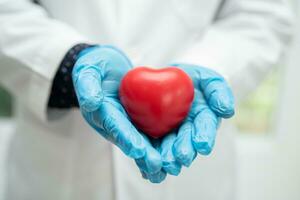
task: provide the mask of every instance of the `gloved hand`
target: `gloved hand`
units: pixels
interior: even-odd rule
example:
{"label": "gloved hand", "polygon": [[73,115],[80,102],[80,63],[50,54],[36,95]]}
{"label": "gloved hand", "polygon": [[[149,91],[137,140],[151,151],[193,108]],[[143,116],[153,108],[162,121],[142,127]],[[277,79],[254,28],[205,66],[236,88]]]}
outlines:
{"label": "gloved hand", "polygon": [[188,116],[179,128],[175,131],[162,139],[159,149],[162,157],[163,163],[162,171],[172,175],[177,175],[180,173],[182,165],[188,167],[196,157],[197,152],[203,155],[208,155],[212,150],[215,143],[215,139],[217,130],[222,118],[231,118],[234,114],[234,99],[232,91],[222,76],[210,69],[194,65],[186,64],[173,64],[170,66],[178,67],[187,73],[193,81],[195,96]]}
{"label": "gloved hand", "polygon": [[[76,93],[82,114],[86,121],[99,133],[105,138],[117,146],[128,156],[135,159],[140,169],[143,173],[154,174],[161,171],[162,163],[161,157],[158,151],[152,146],[147,137],[137,131],[137,129],[133,126],[119,100],[118,93],[119,85],[122,78],[132,67],[131,63],[124,53],[112,46],[96,46],[84,50],[79,54],[79,58],[74,66],[72,74],[73,82]],[[153,182],[158,182],[162,180],[153,179]]]}

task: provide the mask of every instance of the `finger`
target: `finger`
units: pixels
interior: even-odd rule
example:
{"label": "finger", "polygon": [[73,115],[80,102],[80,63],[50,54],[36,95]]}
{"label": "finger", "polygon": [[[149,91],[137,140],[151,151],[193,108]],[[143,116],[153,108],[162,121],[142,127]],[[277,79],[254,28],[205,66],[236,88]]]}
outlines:
{"label": "finger", "polygon": [[[166,173],[161,167],[162,167],[162,161],[161,163],[160,170],[159,170],[156,172],[152,173],[148,173],[143,170],[140,170],[142,174],[143,178],[148,179],[150,182],[155,183],[159,183],[163,181],[166,177],[167,174]],[[160,139],[149,139],[148,140],[155,150],[158,152],[158,151],[160,148],[161,143]],[[151,142],[149,141],[151,140]]]}
{"label": "finger", "polygon": [[142,171],[141,170],[142,176],[144,179],[148,179],[150,182],[155,183],[161,183],[164,179],[165,181],[166,176],[167,176],[166,172],[165,172],[162,170],[161,170],[156,173],[152,174],[148,174]]}
{"label": "finger", "polygon": [[224,118],[228,118],[234,115],[234,99],[233,94],[227,82],[221,75],[214,71],[207,68],[201,67],[197,65],[186,64],[180,63],[175,63],[171,65],[177,67],[183,70],[192,78],[194,85],[200,89],[204,94],[207,102],[212,110],[220,117]]}
{"label": "finger", "polygon": [[76,64],[73,70],[72,75],[74,87],[81,110],[82,109],[85,111],[90,112],[94,111],[98,109],[103,99],[103,95],[101,87],[101,75],[100,70],[98,66],[88,66],[78,65]]}
{"label": "finger", "polygon": [[146,152],[146,145],[147,141],[143,137],[136,129],[128,119],[123,115],[124,114],[109,102],[104,102],[99,109],[98,115],[90,115],[94,118],[89,120],[95,124],[103,130],[102,135],[109,140],[119,147],[126,155],[135,159],[140,158],[144,156]]}
{"label": "finger", "polygon": [[193,146],[192,139],[192,135],[194,132],[194,126],[192,122],[188,121],[187,121],[183,123],[179,129],[176,139],[173,146],[173,153],[177,161],[178,162],[183,165],[187,167],[189,167],[195,158],[197,154]]}
{"label": "finger", "polygon": [[160,171],[162,167],[162,160],[159,152],[154,148],[153,147],[149,140],[145,135],[144,137],[146,146],[145,150],[146,152],[144,157],[140,158],[135,160],[136,163],[140,169],[140,170],[145,172],[149,174],[154,174]]}
{"label": "finger", "polygon": [[232,91],[229,86],[225,79],[220,75],[214,71],[210,70],[206,68],[200,67],[200,87],[203,92],[209,106],[216,114],[218,116],[224,118],[229,118],[233,116],[234,114],[234,97]]}
{"label": "finger", "polygon": [[196,117],[194,120],[195,130],[195,131],[192,135],[192,139],[194,148],[201,154],[204,155],[208,155],[212,151],[215,141],[216,134],[219,121],[219,120],[213,111],[212,111],[208,108],[204,108]]}
{"label": "finger", "polygon": [[163,166],[163,170],[172,175],[178,176],[177,175],[180,173],[181,169],[181,164],[178,162],[177,161],[173,153],[172,148],[174,143],[176,139],[176,135],[175,133],[171,133],[163,138],[160,149],[161,150],[161,154]]}

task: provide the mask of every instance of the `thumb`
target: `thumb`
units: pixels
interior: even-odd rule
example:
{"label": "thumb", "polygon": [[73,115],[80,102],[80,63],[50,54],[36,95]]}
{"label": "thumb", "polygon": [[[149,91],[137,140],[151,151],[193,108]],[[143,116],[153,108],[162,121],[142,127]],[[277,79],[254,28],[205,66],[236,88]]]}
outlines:
{"label": "thumb", "polygon": [[72,77],[75,90],[79,104],[81,109],[88,112],[92,112],[98,109],[103,99],[103,94],[101,86],[101,75],[100,70],[98,66],[91,65],[89,66],[79,65],[75,64],[72,74]]}

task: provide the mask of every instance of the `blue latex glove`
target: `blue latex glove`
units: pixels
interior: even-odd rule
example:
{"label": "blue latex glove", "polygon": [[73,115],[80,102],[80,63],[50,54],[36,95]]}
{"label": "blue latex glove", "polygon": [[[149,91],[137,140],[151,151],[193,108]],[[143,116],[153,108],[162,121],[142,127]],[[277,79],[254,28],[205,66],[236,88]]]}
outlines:
{"label": "blue latex glove", "polygon": [[[140,169],[143,173],[154,174],[161,172],[162,162],[161,157],[158,151],[152,146],[147,137],[137,131],[137,129],[133,126],[119,100],[118,93],[119,85],[122,78],[132,67],[131,63],[124,53],[112,46],[96,46],[84,50],[79,54],[79,58],[75,64],[72,75],[74,86],[77,96],[82,114],[86,121],[99,133],[105,138],[117,146],[128,156],[135,159]],[[163,180],[153,179],[153,182],[159,182]]]}
{"label": "blue latex glove", "polygon": [[170,66],[178,67],[187,73],[193,81],[195,94],[191,109],[186,119],[178,129],[178,130],[170,134],[163,138],[159,149],[163,160],[163,169],[161,170],[173,175],[177,175],[180,173],[182,165],[188,167],[196,157],[197,152],[203,155],[208,155],[212,151],[215,141],[216,133],[221,120],[221,118],[231,118],[234,114],[234,100],[233,93],[223,77],[217,73],[207,68],[188,64],[173,64]]}

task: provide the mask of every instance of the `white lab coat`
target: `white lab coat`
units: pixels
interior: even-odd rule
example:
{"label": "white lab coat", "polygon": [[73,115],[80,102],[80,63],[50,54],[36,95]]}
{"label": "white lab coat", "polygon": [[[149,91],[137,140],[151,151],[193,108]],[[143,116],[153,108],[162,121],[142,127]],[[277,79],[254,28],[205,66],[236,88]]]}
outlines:
{"label": "white lab coat", "polygon": [[189,169],[184,169],[179,177],[168,177],[164,183],[156,185],[143,180],[134,162],[105,140],[85,123],[78,110],[63,111],[47,110],[47,103],[52,81],[58,66],[66,52],[75,44],[83,42],[95,44],[111,44],[117,46],[126,52],[135,65],[166,66],[169,62],[180,61],[202,65],[218,71],[228,78],[237,97],[241,97],[252,89],[278,60],[284,51],[291,32],[292,14],[287,1],[281,0],[126,0],[40,0],[40,6],[28,0],[0,0],[0,82],[16,96],[16,119],[17,129],[10,145],[7,166],[7,186],[5,190],[5,200],[31,200],[35,199],[52,200],[83,200],[116,199],[121,200],[150,199],[174,200],[179,199],[234,200],[235,185],[235,171],[234,148],[228,123],[224,122],[219,134],[213,155],[206,157],[199,156]]}

